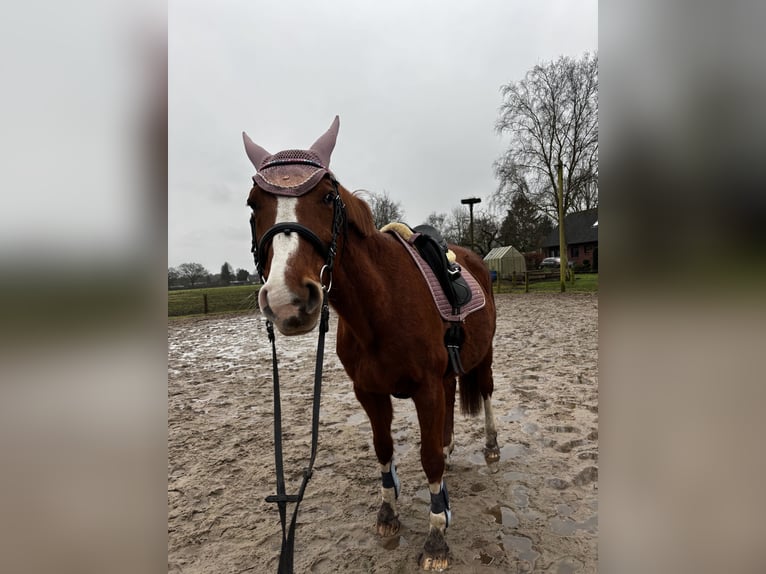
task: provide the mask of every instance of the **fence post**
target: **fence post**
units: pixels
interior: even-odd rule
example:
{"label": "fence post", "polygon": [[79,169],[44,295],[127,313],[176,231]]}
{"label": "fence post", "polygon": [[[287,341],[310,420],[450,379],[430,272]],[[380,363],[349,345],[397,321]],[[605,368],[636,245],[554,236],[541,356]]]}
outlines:
{"label": "fence post", "polygon": [[208,298],[206,293],[203,294],[204,314],[208,314]]}
{"label": "fence post", "polygon": [[527,271],[526,270],[524,274],[525,276],[525,293],[528,293],[529,291],[529,272]]}

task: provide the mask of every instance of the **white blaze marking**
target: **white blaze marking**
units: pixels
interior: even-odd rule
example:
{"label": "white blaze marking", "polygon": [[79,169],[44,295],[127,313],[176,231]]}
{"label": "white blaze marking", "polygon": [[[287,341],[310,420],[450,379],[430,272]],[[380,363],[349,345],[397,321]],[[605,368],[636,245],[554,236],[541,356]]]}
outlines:
{"label": "white blaze marking", "polygon": [[[286,274],[290,257],[297,251],[299,244],[298,234],[293,232],[288,235],[281,233],[274,236],[272,243],[273,254],[268,279],[265,285],[268,289],[268,303],[272,308],[291,304],[295,296],[289,289],[286,282]],[[286,222],[297,222],[296,208],[298,199],[293,197],[277,197],[277,211],[275,223]]]}

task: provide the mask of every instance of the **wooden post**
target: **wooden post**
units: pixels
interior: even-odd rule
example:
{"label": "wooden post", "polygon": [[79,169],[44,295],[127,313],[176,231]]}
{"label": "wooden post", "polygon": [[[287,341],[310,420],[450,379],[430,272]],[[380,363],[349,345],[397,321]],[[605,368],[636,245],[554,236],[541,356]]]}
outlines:
{"label": "wooden post", "polygon": [[206,293],[203,294],[204,314],[208,314],[208,298]]}
{"label": "wooden post", "polygon": [[529,291],[529,272],[527,271],[525,271],[525,293],[528,293]]}
{"label": "wooden post", "polygon": [[567,248],[565,238],[564,216],[563,193],[563,165],[560,160],[557,165],[558,183],[558,204],[559,226],[560,276],[560,291],[565,293],[566,287],[567,254],[566,252]]}

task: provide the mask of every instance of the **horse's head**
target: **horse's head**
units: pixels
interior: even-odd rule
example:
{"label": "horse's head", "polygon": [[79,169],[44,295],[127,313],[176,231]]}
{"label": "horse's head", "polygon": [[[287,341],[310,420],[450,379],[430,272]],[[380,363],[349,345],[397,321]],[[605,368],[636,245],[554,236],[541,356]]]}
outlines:
{"label": "horse's head", "polygon": [[[335,145],[340,121],[337,115],[329,130],[307,150],[287,150],[272,154],[256,144],[243,132],[246,153],[257,170],[247,203],[252,210],[251,223],[253,234],[253,246],[258,270],[266,280],[259,293],[259,308],[284,336],[306,333],[314,328],[320,315],[323,295],[323,282],[330,283],[335,244],[344,210],[337,183],[329,168],[330,157]],[[329,263],[330,270],[323,268]]]}

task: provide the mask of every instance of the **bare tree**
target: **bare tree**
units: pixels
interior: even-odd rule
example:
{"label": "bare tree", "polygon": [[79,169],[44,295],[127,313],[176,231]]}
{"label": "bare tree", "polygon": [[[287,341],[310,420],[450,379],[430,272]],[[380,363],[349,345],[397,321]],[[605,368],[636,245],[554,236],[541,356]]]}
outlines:
{"label": "bare tree", "polygon": [[368,205],[369,203],[374,219],[375,225],[378,229],[391,222],[403,221],[404,217],[404,211],[400,202],[396,202],[390,198],[388,192],[377,193],[366,191],[365,193],[369,196]]}
{"label": "bare tree", "polygon": [[457,245],[468,246],[470,242],[469,235],[469,214],[467,210],[461,207],[455,207],[445,218],[442,229],[444,238],[450,243]]}
{"label": "bare tree", "polygon": [[563,201],[565,214],[597,205],[598,151],[598,55],[585,54],[582,59],[576,60],[562,56],[556,61],[535,66],[522,80],[502,86],[501,91],[503,99],[495,129],[500,133],[510,135],[511,143],[506,153],[495,162],[495,173],[499,180],[500,195],[523,191],[539,209],[558,223],[557,180],[557,164],[563,164]]}
{"label": "bare tree", "polygon": [[445,226],[447,218],[447,213],[441,213],[431,212],[426,219],[425,224],[433,227],[439,231],[444,238],[445,236]]}
{"label": "bare tree", "polygon": [[491,249],[500,245],[500,225],[497,219],[487,212],[480,212],[474,216],[474,250],[482,256],[485,256]]}
{"label": "bare tree", "polygon": [[210,273],[199,263],[184,263],[178,266],[178,270],[182,276],[188,280],[191,287],[194,287],[195,283],[201,279],[207,279]]}

